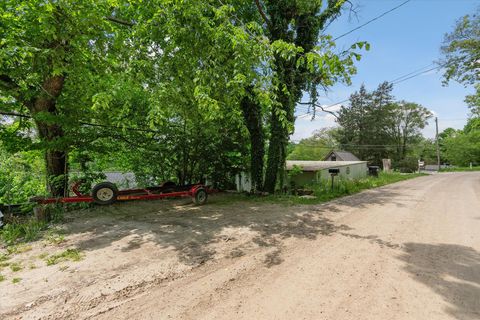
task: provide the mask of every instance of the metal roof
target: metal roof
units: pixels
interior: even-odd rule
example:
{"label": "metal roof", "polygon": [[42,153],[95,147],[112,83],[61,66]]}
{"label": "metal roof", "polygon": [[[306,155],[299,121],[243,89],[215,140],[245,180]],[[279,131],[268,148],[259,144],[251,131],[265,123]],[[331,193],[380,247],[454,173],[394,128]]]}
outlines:
{"label": "metal roof", "polygon": [[306,161],[286,160],[286,170],[292,170],[293,166],[297,166],[301,167],[303,171],[318,171],[324,169],[334,168],[339,167],[359,164],[368,163],[365,161]]}
{"label": "metal roof", "polygon": [[346,161],[361,161],[355,155],[350,152],[345,151],[339,151],[333,150],[323,159],[325,159],[329,158],[332,153],[336,154],[337,160]]}

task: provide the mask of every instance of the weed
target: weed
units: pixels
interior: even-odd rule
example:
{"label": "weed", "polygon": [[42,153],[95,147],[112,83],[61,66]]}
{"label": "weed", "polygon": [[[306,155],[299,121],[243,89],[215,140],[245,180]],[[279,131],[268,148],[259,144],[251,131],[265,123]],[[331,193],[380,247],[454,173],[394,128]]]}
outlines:
{"label": "weed", "polygon": [[63,243],[65,240],[65,236],[61,234],[60,235],[61,230],[56,229],[52,229],[48,231],[47,232],[45,236],[47,242],[51,244],[56,245]]}
{"label": "weed", "polygon": [[24,241],[29,242],[36,240],[40,237],[40,232],[46,228],[46,223],[44,222],[34,221],[30,221],[30,222],[23,225]]}
{"label": "weed", "polygon": [[12,281],[12,283],[16,284],[17,283],[18,283],[23,279],[19,278],[13,278]]}
{"label": "weed", "polygon": [[6,261],[6,260],[10,259],[10,258],[8,254],[0,253],[0,262]]}
{"label": "weed", "polygon": [[41,233],[47,226],[45,222],[40,222],[32,219],[24,223],[7,223],[4,227],[0,232],[0,237],[5,244],[11,246],[21,241],[28,242],[36,240],[40,237]]}
{"label": "weed", "polygon": [[245,201],[246,200],[258,202],[264,202],[288,205],[305,204],[314,204],[329,201],[344,196],[354,194],[366,189],[374,188],[425,175],[423,174],[404,174],[396,172],[390,173],[385,173],[381,172],[378,177],[368,177],[357,180],[353,180],[335,179],[333,190],[331,187],[331,181],[326,180],[307,186],[307,189],[313,190],[315,198],[304,198],[292,195],[282,195],[278,194],[260,197],[246,197],[242,196],[232,197],[228,197],[219,203],[229,203],[241,200]]}
{"label": "weed", "polygon": [[27,245],[20,245],[14,246],[15,245],[7,247],[7,251],[9,255],[21,253],[22,253],[33,250],[32,249],[32,247]]}
{"label": "weed", "polygon": [[42,253],[37,257],[40,259],[45,259],[48,255],[48,253]]}
{"label": "weed", "polygon": [[29,269],[35,269],[38,267],[33,263],[32,263],[29,265]]}
{"label": "weed", "polygon": [[1,232],[1,238],[7,245],[11,245],[15,243],[22,235],[22,229],[16,224],[11,224],[7,223],[3,228]]}
{"label": "weed", "polygon": [[50,256],[45,259],[47,266],[54,265],[60,262],[69,260],[74,261],[80,261],[83,257],[79,249],[68,249],[60,253],[56,254]]}
{"label": "weed", "polygon": [[14,272],[16,272],[21,270],[24,268],[18,263],[11,263],[10,265],[10,269]]}
{"label": "weed", "polygon": [[5,276],[1,275],[0,276],[0,282],[4,281],[6,279]]}

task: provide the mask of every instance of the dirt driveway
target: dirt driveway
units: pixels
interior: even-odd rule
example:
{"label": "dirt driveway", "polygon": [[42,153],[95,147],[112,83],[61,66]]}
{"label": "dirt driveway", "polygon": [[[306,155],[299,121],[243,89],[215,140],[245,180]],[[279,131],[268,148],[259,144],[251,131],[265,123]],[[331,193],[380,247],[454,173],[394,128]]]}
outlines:
{"label": "dirt driveway", "polygon": [[[65,240],[58,244],[40,241],[24,252],[15,256],[15,262],[25,267],[14,274],[22,280],[15,284],[10,281],[0,282],[0,319],[342,319],[480,319],[480,173],[445,173],[415,179],[368,191],[323,205],[287,206],[248,202],[231,203],[220,197],[212,198],[207,206],[195,207],[183,202],[151,202],[119,204],[97,211],[77,211],[65,228]],[[77,262],[67,261],[47,266],[39,256],[73,247],[79,249],[84,259]],[[4,272],[9,280],[14,271]]]}

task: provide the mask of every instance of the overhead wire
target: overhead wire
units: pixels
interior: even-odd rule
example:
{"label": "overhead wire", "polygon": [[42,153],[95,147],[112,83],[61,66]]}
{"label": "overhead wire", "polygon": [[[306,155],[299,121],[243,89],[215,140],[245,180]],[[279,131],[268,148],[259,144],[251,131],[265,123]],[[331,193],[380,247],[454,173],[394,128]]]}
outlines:
{"label": "overhead wire", "polygon": [[335,41],[356,31],[375,21],[392,12],[398,9],[406,4],[412,0],[407,0],[405,1],[399,5],[373,18],[368,21],[349,31],[345,33],[340,35],[333,39],[333,41]]}
{"label": "overhead wire", "polygon": [[[410,72],[393,80],[388,82],[392,84],[396,84],[404,82],[429,72],[442,68],[445,65],[439,65],[432,68],[427,69],[427,70],[423,70],[427,67],[432,65],[435,63],[430,63],[430,64],[426,66],[416,70],[417,71]],[[339,105],[340,104],[346,102],[347,102],[351,99],[348,98],[329,105],[321,108],[315,106],[316,110],[321,111],[323,111],[321,109],[327,110]],[[310,114],[311,113],[307,112],[298,116],[298,117],[303,116]],[[297,106],[298,110],[299,106]],[[422,70],[424,71],[418,71]]]}

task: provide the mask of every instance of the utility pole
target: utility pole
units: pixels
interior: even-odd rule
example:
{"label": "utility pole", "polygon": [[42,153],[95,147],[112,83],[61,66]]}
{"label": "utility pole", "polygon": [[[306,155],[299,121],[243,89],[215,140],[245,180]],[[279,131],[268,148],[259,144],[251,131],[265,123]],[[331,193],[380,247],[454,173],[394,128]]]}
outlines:
{"label": "utility pole", "polygon": [[440,155],[439,144],[438,123],[438,117],[435,117],[436,129],[436,145],[437,159],[438,171],[439,173],[441,168],[440,161]]}

